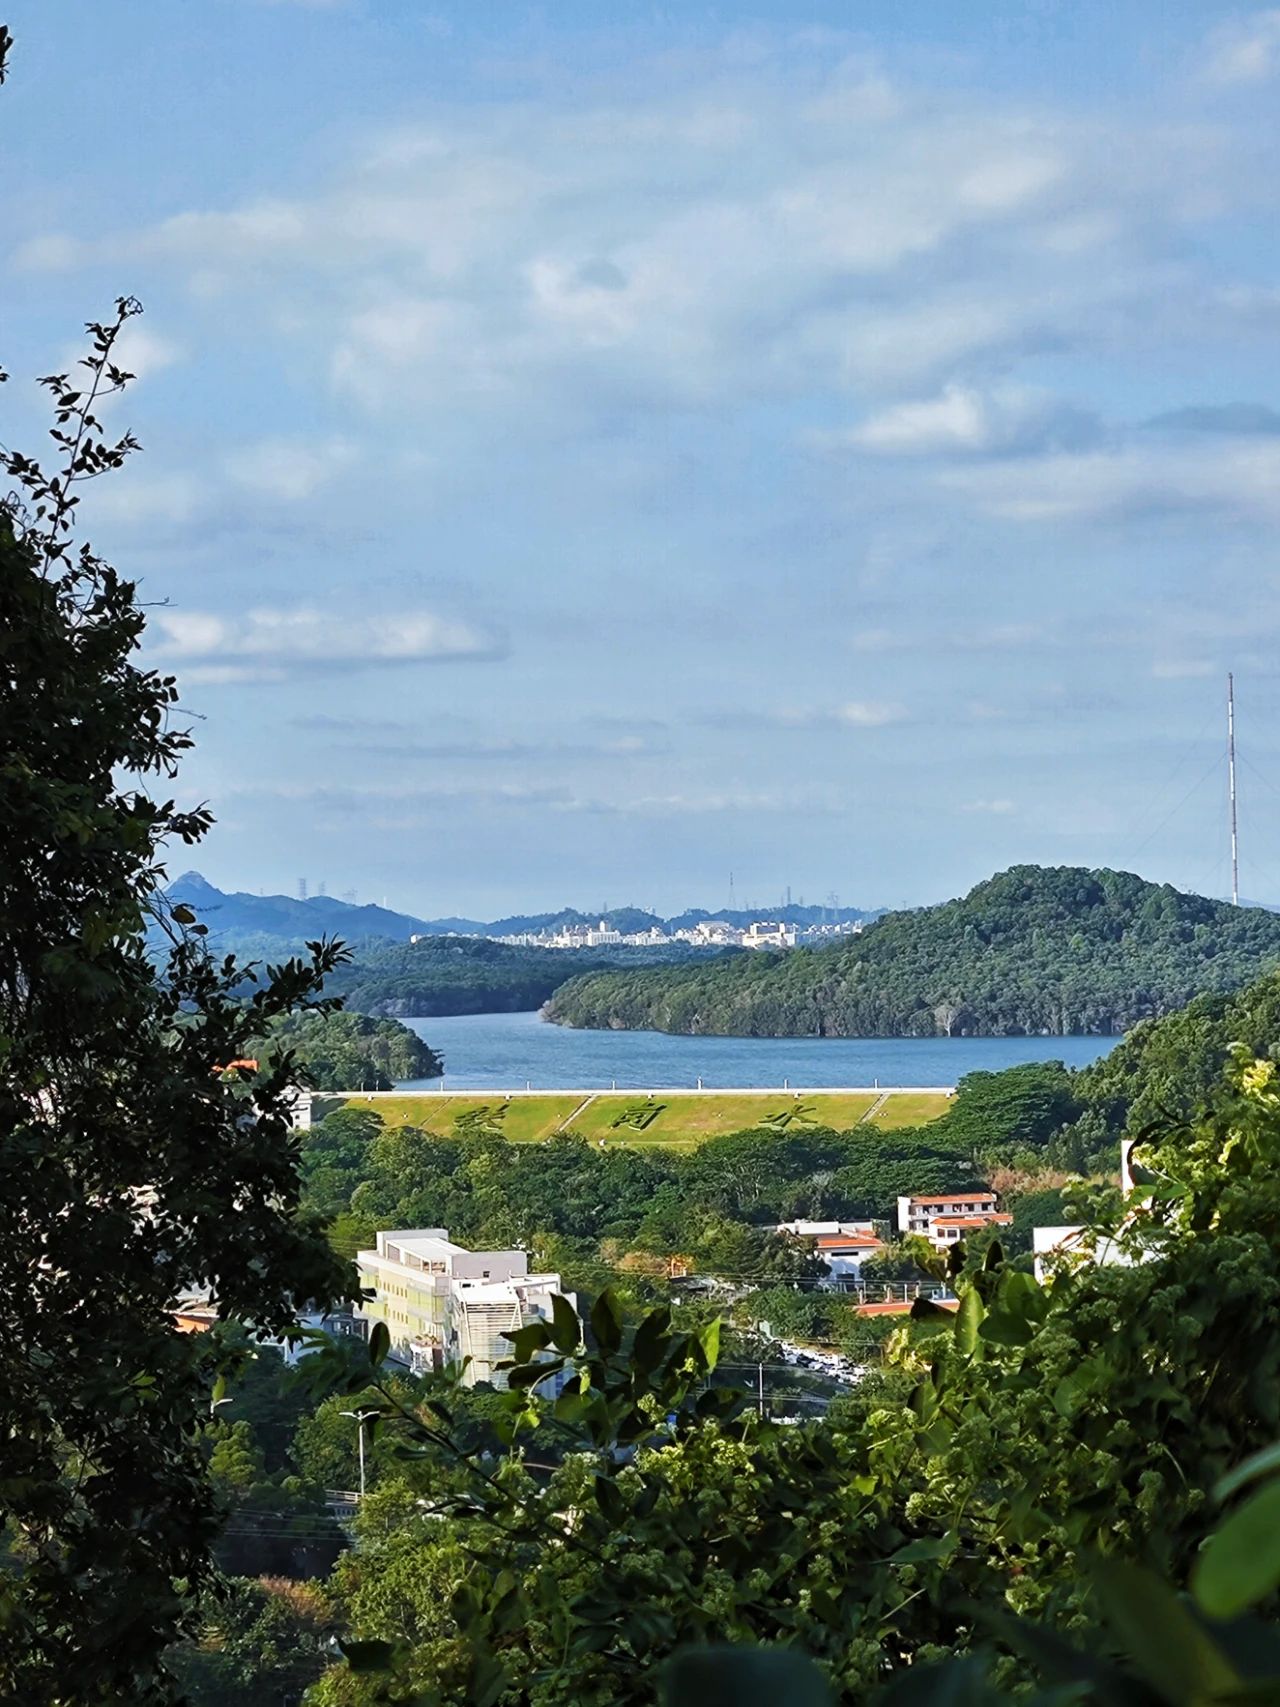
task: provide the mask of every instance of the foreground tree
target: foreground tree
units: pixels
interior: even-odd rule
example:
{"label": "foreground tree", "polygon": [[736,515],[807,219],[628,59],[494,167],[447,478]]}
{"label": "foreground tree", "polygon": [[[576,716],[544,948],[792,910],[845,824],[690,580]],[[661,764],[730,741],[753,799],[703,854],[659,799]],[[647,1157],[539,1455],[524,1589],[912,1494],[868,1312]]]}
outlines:
{"label": "foreground tree", "polygon": [[108,443],[94,412],[101,397],[127,383],[112,351],[136,304],[122,300],[111,323],[92,326],[84,378],[49,375],[59,467],[51,476],[23,454],[4,452],[4,466],[21,491],[0,512],[0,1214],[0,1698],[29,1704],[164,1701],[172,1689],[160,1653],[186,1627],[207,1584],[220,1513],[198,1434],[209,1407],[213,1347],[177,1332],[171,1310],[181,1294],[208,1289],[222,1313],[279,1336],[294,1328],[296,1300],[330,1301],[351,1293],[352,1279],[312,1222],[298,1215],[298,1152],[288,1113],[294,1062],[286,1051],[261,1074],[234,1065],[281,1014],[318,1004],[322,978],[341,956],[332,945],[266,973],[209,958],[191,915],[178,908],[167,920],[173,949],[158,968],[145,952],[145,926],[159,914],[165,840],[195,843],[211,820],[148,792],[148,778],[166,788],[191,737],[176,719],[176,684],[138,662],[144,620],[134,586],[72,537],[82,484],[119,466],[134,447],[131,437]]}

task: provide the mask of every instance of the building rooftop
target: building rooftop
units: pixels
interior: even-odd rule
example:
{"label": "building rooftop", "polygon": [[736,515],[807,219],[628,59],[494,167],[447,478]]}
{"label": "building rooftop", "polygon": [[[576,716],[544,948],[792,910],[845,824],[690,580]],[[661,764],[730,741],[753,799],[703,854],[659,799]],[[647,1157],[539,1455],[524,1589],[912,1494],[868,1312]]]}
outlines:
{"label": "building rooftop", "polygon": [[993,1225],[1012,1225],[1012,1215],[1003,1213],[980,1216],[938,1216],[933,1218],[933,1226],[938,1227],[954,1227],[964,1229],[977,1229]]}
{"label": "building rooftop", "polygon": [[965,1189],[942,1194],[920,1195],[911,1196],[909,1201],[915,1204],[924,1204],[946,1203],[958,1201],[996,1201],[996,1192],[984,1189]]}

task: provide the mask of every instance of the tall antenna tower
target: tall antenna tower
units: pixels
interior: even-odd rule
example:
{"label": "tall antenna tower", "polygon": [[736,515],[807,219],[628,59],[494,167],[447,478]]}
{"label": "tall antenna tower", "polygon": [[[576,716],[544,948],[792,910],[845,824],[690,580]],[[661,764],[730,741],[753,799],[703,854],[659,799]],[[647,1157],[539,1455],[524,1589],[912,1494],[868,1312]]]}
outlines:
{"label": "tall antenna tower", "polygon": [[1228,673],[1227,709],[1228,731],[1228,764],[1230,831],[1232,882],[1232,904],[1239,907],[1236,764],[1235,759],[1235,734],[1233,673]]}

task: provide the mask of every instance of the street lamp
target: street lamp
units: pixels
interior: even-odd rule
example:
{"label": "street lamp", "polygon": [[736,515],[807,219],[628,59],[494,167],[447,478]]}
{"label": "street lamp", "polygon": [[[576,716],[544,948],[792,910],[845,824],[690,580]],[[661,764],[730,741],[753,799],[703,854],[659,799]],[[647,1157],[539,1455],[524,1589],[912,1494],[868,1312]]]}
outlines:
{"label": "street lamp", "polygon": [[378,1414],[375,1408],[356,1411],[343,1411],[338,1414],[357,1420],[358,1428],[359,1492],[360,1501],[364,1499],[366,1480],[365,1469],[364,1426],[366,1419]]}

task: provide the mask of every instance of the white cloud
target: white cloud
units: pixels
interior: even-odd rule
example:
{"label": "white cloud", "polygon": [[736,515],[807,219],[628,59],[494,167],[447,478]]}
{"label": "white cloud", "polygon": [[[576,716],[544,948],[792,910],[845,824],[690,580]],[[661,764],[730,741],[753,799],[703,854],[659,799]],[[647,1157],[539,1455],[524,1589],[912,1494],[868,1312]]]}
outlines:
{"label": "white cloud", "polygon": [[789,708],[778,712],[771,720],[788,725],[869,728],[879,728],[904,721],[908,715],[905,708],[895,703],[871,701],[848,701],[832,707],[817,709]]}
{"label": "white cloud", "polygon": [[225,469],[231,479],[248,490],[286,502],[300,502],[310,497],[354,459],[354,449],[346,440],[334,439],[318,443],[285,439],[270,439],[240,447],[225,458]]}
{"label": "white cloud", "polygon": [[1000,816],[1012,814],[1016,809],[1014,801],[1006,798],[997,798],[989,799],[981,798],[962,804],[959,809],[962,813],[975,814],[996,815]]}
{"label": "white cloud", "polygon": [[880,727],[904,720],[906,713],[902,707],[892,704],[879,702],[851,701],[837,707],[834,716],[837,721],[857,727]]}
{"label": "white cloud", "polygon": [[257,608],[230,617],[206,611],[160,610],[150,624],[155,649],[167,664],[180,670],[185,680],[206,682],[280,679],[297,670],[321,667],[351,668],[445,660],[493,659],[503,650],[496,638],[469,624],[420,610],[399,610],[376,615],[338,614],[301,606],[285,609]]}
{"label": "white cloud", "polygon": [[184,358],[184,353],[180,346],[162,335],[154,332],[135,319],[126,323],[117,339],[113,353],[114,364],[141,381]]}
{"label": "white cloud", "polygon": [[[28,241],[17,257],[28,269],[110,259],[174,270],[224,314],[306,347],[345,397],[399,418],[466,405],[511,411],[512,399],[537,399],[536,411],[615,408],[619,401],[697,406],[869,388],[891,400],[988,364],[995,378],[1023,351],[1086,341],[1103,347],[1143,322],[1132,305],[1151,301],[1153,280],[1199,186],[1232,181],[1205,137],[1143,130],[891,85],[880,68],[794,47],[770,49],[707,86],[638,73],[626,100],[589,95],[551,112],[542,103],[487,102],[370,137],[345,172],[303,194],[186,210],[143,230],[78,243],[53,233]],[[935,400],[869,422],[870,439],[937,435],[948,446],[1001,444],[1035,412],[1028,397],[965,379]]]}
{"label": "white cloud", "polygon": [[1205,80],[1219,86],[1234,86],[1266,81],[1272,76],[1280,62],[1280,9],[1267,9],[1218,28],[1210,35],[1206,47]]}
{"label": "white cloud", "polygon": [[1152,666],[1151,673],[1155,679],[1170,680],[1200,679],[1213,675],[1215,666],[1207,660],[1185,659],[1157,660]]}
{"label": "white cloud", "polygon": [[896,630],[884,628],[864,630],[854,636],[853,646],[856,651],[871,653],[894,652],[936,652],[940,646],[952,651],[972,652],[1019,650],[1044,643],[1044,631],[1038,625],[1022,622],[999,622],[980,627],[967,629],[951,626],[944,630],[918,625],[908,629]]}
{"label": "white cloud", "polygon": [[825,442],[838,446],[846,444],[885,454],[926,455],[949,452],[972,454],[1013,453],[1059,445],[1077,445],[1097,435],[1092,419],[1042,393],[1024,387],[1005,386],[986,392],[952,383],[934,398],[897,404],[873,416],[847,434],[829,436]]}
{"label": "white cloud", "polygon": [[1113,450],[1056,455],[951,471],[940,476],[944,484],[967,495],[983,512],[1000,518],[1029,523],[1097,519],[1178,512],[1214,511],[1239,518],[1272,523],[1280,520],[1280,444],[1236,440],[1203,445],[1121,446]]}
{"label": "white cloud", "polygon": [[85,503],[86,514],[93,523],[103,521],[129,527],[149,526],[159,523],[177,524],[190,520],[201,506],[203,486],[193,477],[179,472],[145,471],[145,465],[134,459],[119,472],[89,488]]}

